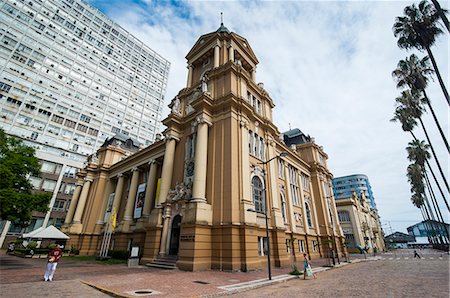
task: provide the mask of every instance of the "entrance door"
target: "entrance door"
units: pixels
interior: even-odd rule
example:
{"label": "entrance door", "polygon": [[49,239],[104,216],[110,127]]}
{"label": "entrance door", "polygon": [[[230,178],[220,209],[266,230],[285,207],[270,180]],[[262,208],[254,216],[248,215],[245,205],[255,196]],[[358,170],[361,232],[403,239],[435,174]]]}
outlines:
{"label": "entrance door", "polygon": [[181,217],[180,215],[176,215],[172,221],[171,234],[170,240],[169,255],[178,255],[179,248],[180,230],[181,221]]}

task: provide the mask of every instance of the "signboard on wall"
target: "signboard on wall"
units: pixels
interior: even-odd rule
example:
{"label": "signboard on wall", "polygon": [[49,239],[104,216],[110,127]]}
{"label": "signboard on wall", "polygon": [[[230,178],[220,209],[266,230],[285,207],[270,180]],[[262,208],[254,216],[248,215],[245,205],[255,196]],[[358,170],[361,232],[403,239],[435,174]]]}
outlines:
{"label": "signboard on wall", "polygon": [[134,217],[134,219],[140,218],[142,215],[142,211],[144,203],[146,186],[146,183],[139,184],[135,200]]}

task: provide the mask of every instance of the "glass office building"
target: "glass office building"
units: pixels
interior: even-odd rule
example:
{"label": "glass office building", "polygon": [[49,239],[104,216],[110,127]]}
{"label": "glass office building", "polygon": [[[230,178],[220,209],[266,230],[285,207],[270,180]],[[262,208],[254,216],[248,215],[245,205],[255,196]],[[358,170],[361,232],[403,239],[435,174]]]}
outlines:
{"label": "glass office building", "polygon": [[352,197],[354,191],[358,196],[359,198],[362,190],[365,196],[369,201],[370,206],[372,209],[376,209],[376,205],[371,186],[369,180],[367,176],[362,174],[357,174],[353,175],[345,176],[341,177],[337,177],[332,180],[333,189],[336,200],[343,198],[348,198]]}

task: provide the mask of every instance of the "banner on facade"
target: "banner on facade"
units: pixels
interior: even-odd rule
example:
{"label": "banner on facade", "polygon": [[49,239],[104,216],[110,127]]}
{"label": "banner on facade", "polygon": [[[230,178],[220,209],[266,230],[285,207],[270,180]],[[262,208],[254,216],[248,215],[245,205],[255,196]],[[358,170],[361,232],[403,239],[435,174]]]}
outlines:
{"label": "banner on facade", "polygon": [[104,223],[106,223],[107,222],[109,217],[111,214],[113,206],[113,204],[115,193],[111,193],[108,198],[108,200],[104,217]]}
{"label": "banner on facade", "polygon": [[157,181],[157,187],[155,197],[154,203],[155,202],[154,206],[152,206],[152,207],[156,206],[159,202],[160,184],[161,186],[161,179],[160,177]]}
{"label": "banner on facade", "polygon": [[141,217],[142,215],[142,211],[144,203],[145,194],[146,188],[146,183],[139,184],[135,200],[134,217],[136,219]]}

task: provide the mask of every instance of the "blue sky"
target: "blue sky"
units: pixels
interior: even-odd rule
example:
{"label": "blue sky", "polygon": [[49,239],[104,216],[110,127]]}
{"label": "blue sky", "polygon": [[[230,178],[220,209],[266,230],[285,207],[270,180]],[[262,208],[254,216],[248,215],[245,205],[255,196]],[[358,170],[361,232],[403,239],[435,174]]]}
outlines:
{"label": "blue sky", "polygon": [[[316,138],[316,142],[324,147],[329,156],[329,167],[336,177],[358,173],[366,174],[369,178],[383,223],[389,221],[393,229],[406,232],[406,227],[421,220],[421,212],[410,203],[410,192],[405,174],[408,163],[405,148],[411,139],[397,124],[389,122],[393,115],[395,97],[400,95],[390,74],[400,60],[414,53],[420,57],[425,54],[415,51],[407,52],[398,48],[392,32],[392,27],[395,17],[401,15],[405,6],[413,1],[249,1],[152,1],[100,0],[90,2],[119,24],[171,62],[171,67],[165,105],[185,86],[187,74],[185,56],[200,35],[216,30],[220,24],[220,12],[224,12],[224,24],[231,30],[248,39],[260,62],[257,71],[257,81],[264,83],[275,103],[274,116],[275,124],[283,131],[296,127]],[[449,111],[437,82],[431,82],[428,92],[444,130],[449,131]],[[449,34],[439,37],[433,50],[444,79],[449,77]],[[423,119],[428,125],[440,159],[448,168],[449,160],[430,115],[426,114]],[[418,127],[415,131],[419,138],[425,139]],[[170,111],[166,107],[164,117]]]}

